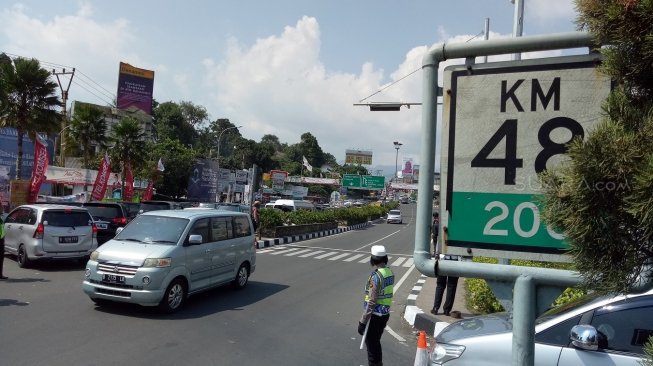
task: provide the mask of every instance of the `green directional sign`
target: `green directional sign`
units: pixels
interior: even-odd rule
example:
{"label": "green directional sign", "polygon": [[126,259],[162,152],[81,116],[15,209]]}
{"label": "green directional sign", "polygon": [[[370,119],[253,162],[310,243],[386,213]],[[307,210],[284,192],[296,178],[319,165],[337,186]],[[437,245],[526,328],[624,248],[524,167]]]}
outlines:
{"label": "green directional sign", "polygon": [[342,181],[342,186],[350,188],[372,190],[380,190],[384,189],[385,185],[385,177],[381,176],[358,175],[348,174],[344,174]]}
{"label": "green directional sign", "polygon": [[343,177],[342,182],[342,186],[344,187],[357,188],[361,187],[361,177],[360,175],[348,174],[344,174]]}
{"label": "green directional sign", "polygon": [[381,176],[371,176],[367,175],[361,177],[361,187],[364,188],[372,190],[380,190],[384,189],[385,185],[385,177]]}

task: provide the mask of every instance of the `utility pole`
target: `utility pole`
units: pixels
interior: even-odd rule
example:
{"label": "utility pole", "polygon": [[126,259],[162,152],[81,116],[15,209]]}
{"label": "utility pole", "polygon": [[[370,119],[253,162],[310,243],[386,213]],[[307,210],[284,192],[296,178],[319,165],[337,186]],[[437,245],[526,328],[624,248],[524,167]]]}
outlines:
{"label": "utility pole", "polygon": [[[56,78],[62,94],[63,106],[63,110],[62,129],[59,136],[60,146],[60,160],[59,162],[62,167],[65,167],[64,140],[66,126],[67,116],[67,107],[68,93],[75,72],[75,68],[72,69],[72,71],[68,71],[67,72],[65,68],[61,71],[57,71],[53,68],[52,73]],[[60,77],[60,75],[70,75],[70,80],[69,78],[68,84],[64,90]]]}

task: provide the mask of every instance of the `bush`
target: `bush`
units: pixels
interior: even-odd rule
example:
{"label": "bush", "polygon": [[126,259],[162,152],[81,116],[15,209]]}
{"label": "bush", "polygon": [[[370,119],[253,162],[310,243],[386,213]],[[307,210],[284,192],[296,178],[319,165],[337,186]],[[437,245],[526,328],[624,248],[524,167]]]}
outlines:
{"label": "bush", "polygon": [[[468,309],[477,314],[486,314],[505,310],[495,297],[487,283],[484,279],[468,278],[464,283],[466,294],[466,305]],[[521,266],[573,270],[573,265],[568,263],[557,263],[522,260],[512,260],[511,264]],[[587,292],[583,290],[575,288],[568,288],[553,302],[552,306],[557,306],[565,304],[584,296]],[[498,262],[496,258],[476,257],[473,262],[484,263],[491,263],[495,264]]]}

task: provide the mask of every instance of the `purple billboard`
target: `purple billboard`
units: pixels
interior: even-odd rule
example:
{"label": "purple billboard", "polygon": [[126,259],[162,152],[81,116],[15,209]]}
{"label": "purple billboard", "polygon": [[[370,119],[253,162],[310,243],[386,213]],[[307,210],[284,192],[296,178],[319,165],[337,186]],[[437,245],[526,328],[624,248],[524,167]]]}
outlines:
{"label": "purple billboard", "polygon": [[153,114],[152,113],[153,84],[154,80],[154,71],[137,68],[126,63],[121,62],[120,67],[118,83],[117,100],[117,108],[123,110],[133,107],[137,108],[149,115]]}

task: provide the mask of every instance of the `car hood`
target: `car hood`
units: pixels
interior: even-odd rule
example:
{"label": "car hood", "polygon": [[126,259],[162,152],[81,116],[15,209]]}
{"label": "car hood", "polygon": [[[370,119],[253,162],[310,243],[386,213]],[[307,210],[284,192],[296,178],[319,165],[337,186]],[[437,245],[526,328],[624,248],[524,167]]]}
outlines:
{"label": "car hood", "polygon": [[497,314],[484,315],[458,321],[449,325],[440,332],[436,338],[436,342],[449,343],[462,338],[466,338],[490,335],[495,334],[512,332],[512,319],[510,319],[508,313],[495,313]]}
{"label": "car hood", "polygon": [[160,244],[149,244],[125,241],[117,240],[113,239],[98,248],[99,255],[98,260],[102,262],[118,262],[130,265],[141,265],[146,258],[164,258],[170,256],[170,252],[175,246]]}

